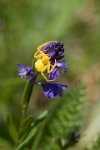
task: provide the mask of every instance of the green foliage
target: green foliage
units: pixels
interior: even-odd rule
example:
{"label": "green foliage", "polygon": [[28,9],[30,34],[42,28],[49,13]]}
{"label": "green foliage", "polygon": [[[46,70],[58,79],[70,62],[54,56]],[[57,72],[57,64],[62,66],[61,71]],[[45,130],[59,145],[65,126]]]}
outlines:
{"label": "green foliage", "polygon": [[[38,132],[34,141],[32,150],[40,149],[47,150],[57,150],[61,149],[68,143],[69,143],[68,138],[71,133],[77,132],[77,128],[81,133],[80,129],[82,125],[84,112],[85,105],[86,99],[84,91],[84,87],[83,83],[81,83],[74,89],[70,88],[64,96],[63,98],[60,98],[54,101],[53,104],[45,121],[39,128]],[[63,139],[64,144],[63,146],[62,141]]]}
{"label": "green foliage", "polygon": [[92,142],[91,146],[90,147],[85,149],[86,150],[100,150],[100,137],[99,135],[95,142]]}
{"label": "green foliage", "polygon": [[37,132],[38,128],[38,127],[47,116],[47,111],[45,111],[39,115],[39,116],[35,118],[34,119],[32,115],[27,116],[23,121],[20,127],[19,134],[19,139],[18,146],[16,150],[19,150],[25,148],[25,146],[29,145],[29,143],[30,143],[32,139],[34,139],[35,136]]}
{"label": "green foliage", "polygon": [[72,146],[76,143],[77,143],[80,138],[81,133],[82,125],[84,121],[84,112],[86,104],[85,87],[84,85],[81,81],[77,86],[76,88],[69,88],[69,89],[62,98],[59,98],[52,102],[52,104],[49,109],[49,111],[44,111],[38,116],[33,117],[32,115],[28,115],[22,122],[19,129],[19,135],[17,134],[15,125],[11,116],[10,114],[8,117],[8,129],[10,137],[11,137],[15,144],[16,146],[16,142],[18,146],[17,146],[16,150],[24,150],[25,148],[29,148],[33,150],[41,149],[42,150],[62,150],[66,149],[71,146]]}
{"label": "green foliage", "polygon": [[12,118],[11,114],[9,114],[7,120],[7,125],[9,133],[13,141],[16,142],[17,141],[18,133],[14,124],[13,118]]}

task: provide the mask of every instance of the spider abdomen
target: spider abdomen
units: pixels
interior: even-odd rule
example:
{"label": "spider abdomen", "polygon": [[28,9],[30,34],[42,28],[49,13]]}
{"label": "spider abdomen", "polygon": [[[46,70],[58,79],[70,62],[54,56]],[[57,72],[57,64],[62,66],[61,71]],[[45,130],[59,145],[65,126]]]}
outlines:
{"label": "spider abdomen", "polygon": [[42,60],[37,60],[35,63],[35,67],[38,72],[44,72],[46,69],[45,65],[43,64]]}

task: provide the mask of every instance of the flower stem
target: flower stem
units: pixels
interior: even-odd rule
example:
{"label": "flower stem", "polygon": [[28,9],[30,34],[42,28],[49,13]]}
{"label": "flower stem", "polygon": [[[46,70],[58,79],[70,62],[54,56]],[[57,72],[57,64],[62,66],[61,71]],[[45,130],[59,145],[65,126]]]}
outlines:
{"label": "flower stem", "polygon": [[[29,103],[31,96],[34,85],[34,83],[37,77],[38,73],[37,72],[33,72],[35,73],[34,78],[34,82],[29,79],[27,80],[23,94],[22,99],[22,119],[23,117],[22,121],[24,119],[27,113],[27,111]],[[34,65],[34,62],[32,62],[32,69]]]}
{"label": "flower stem", "polygon": [[23,95],[22,100],[22,113],[23,119],[26,115],[29,103],[31,96],[34,84],[31,83],[30,79],[28,79],[26,83]]}

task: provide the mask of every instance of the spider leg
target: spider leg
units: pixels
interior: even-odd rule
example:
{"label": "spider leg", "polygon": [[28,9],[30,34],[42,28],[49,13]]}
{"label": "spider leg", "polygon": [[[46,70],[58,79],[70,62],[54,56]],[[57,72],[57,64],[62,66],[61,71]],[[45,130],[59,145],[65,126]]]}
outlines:
{"label": "spider leg", "polygon": [[[42,53],[44,54],[43,52],[41,52],[41,49],[48,44],[53,41],[45,42],[45,43],[37,47],[37,50],[36,53],[34,54],[34,58],[36,58],[37,59],[41,57],[40,54],[38,54],[40,52],[42,54]],[[45,52],[46,50],[43,50]],[[38,56],[39,55],[39,56]]]}
{"label": "spider leg", "polygon": [[35,51],[34,58],[39,59],[45,56],[48,56],[49,58],[48,54],[46,54],[40,50],[39,49],[36,53]]}
{"label": "spider leg", "polygon": [[34,55],[34,58],[39,59],[41,57],[39,53],[38,55],[39,51],[36,51]]}
{"label": "spider leg", "polygon": [[34,58],[39,59],[40,58],[44,55],[45,55],[41,50],[37,50],[34,55]]}
{"label": "spider leg", "polygon": [[47,78],[43,72],[41,72],[41,74],[47,82],[51,82],[55,80],[51,80],[47,79]]}
{"label": "spider leg", "polygon": [[41,50],[43,47],[52,42],[54,41],[48,41],[50,42],[45,42],[45,43],[37,47],[37,50]]}
{"label": "spider leg", "polygon": [[39,46],[38,45],[37,50],[34,55],[34,58],[41,58],[41,55],[38,53],[43,53],[41,52],[41,48],[42,48],[44,44],[43,44]]}
{"label": "spider leg", "polygon": [[[53,71],[56,66],[56,58],[55,61],[54,65],[51,65],[49,61],[48,65],[47,72],[50,73]],[[52,67],[51,69],[49,68]]]}

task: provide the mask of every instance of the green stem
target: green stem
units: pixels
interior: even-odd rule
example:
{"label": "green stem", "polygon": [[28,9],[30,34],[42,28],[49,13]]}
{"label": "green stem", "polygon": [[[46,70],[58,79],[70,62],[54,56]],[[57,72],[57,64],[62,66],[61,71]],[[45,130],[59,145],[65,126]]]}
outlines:
{"label": "green stem", "polygon": [[28,79],[26,83],[23,95],[22,100],[22,112],[24,114],[22,114],[24,118],[26,115],[29,103],[31,96],[34,84],[31,83],[30,79]]}
{"label": "green stem", "polygon": [[[24,92],[22,98],[22,118],[24,119],[27,113],[27,111],[29,103],[31,96],[34,85],[30,80],[31,79],[28,79],[25,86]],[[38,74],[36,73],[35,72],[34,81],[36,80]],[[33,68],[34,64],[33,62],[32,64],[32,68]]]}
{"label": "green stem", "polygon": [[[34,85],[35,84],[31,83],[30,79],[28,79],[25,86],[24,92],[22,98],[22,116],[20,125],[19,129],[19,133],[18,138],[19,139],[19,137],[21,130],[23,122],[23,121],[25,118],[27,114],[27,111],[31,96]],[[18,139],[16,146],[17,145],[18,146],[19,145],[19,141]],[[36,73],[34,80],[36,79],[37,75]]]}

